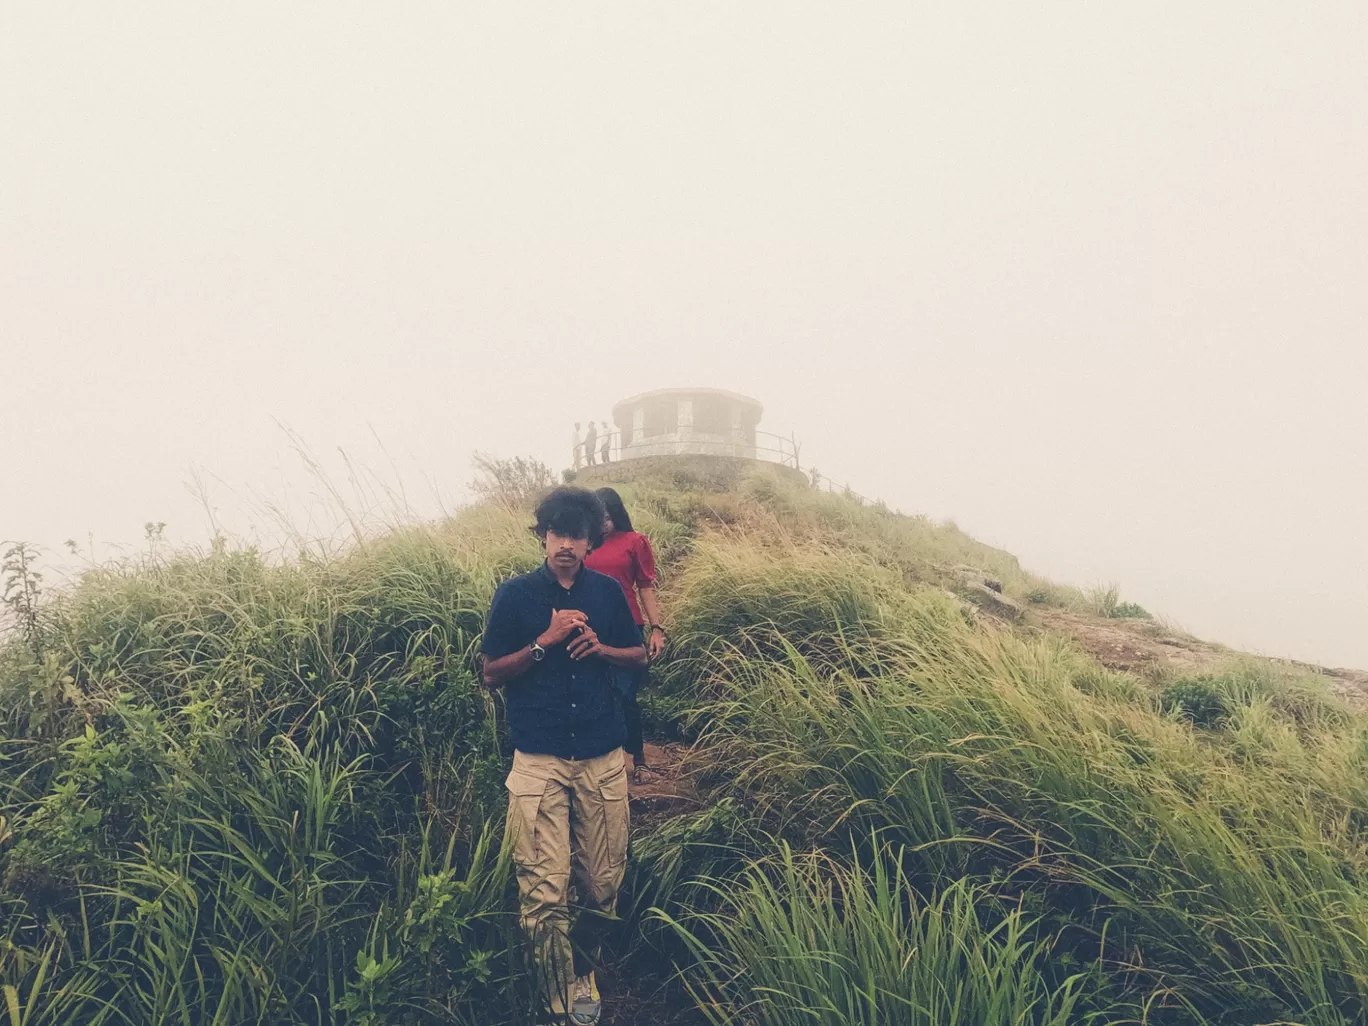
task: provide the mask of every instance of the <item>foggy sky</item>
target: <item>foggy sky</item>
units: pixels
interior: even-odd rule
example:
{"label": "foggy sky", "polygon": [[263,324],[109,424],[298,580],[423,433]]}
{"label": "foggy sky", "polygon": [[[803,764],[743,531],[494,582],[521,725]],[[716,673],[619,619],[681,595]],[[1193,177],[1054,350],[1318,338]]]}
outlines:
{"label": "foggy sky", "polygon": [[211,526],[187,480],[203,475],[218,522],[243,538],[270,538],[269,501],[322,531],[328,500],[291,446],[291,430],[346,484],[339,447],[403,490],[416,516],[461,499],[473,449],[567,464],[570,426],[645,388],[698,384],[737,389],[766,403],[762,428],[799,435],[806,464],[904,510],[950,519],[1052,578],[1081,585],[1117,580],[1125,595],[1216,641],[1330,664],[1368,666],[1368,10],[1362,2],[910,3],[275,4],[0,2],[0,538],[137,546],[146,520],[164,520],[174,541],[202,544]]}

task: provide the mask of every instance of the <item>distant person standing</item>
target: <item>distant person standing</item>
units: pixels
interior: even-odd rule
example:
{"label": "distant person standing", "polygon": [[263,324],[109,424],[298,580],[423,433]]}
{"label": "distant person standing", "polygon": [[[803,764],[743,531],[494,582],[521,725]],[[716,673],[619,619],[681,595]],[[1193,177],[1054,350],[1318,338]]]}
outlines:
{"label": "distant person standing", "polygon": [[645,535],[635,532],[622,500],[616,490],[605,486],[595,491],[605,510],[602,542],[586,557],[585,566],[618,580],[627,599],[632,616],[640,631],[647,658],[646,666],[619,668],[615,673],[617,688],[622,697],[627,737],[624,750],[633,756],[633,780],[644,782],[646,775],[654,772],[646,763],[640,710],[637,699],[637,692],[648,683],[649,665],[661,655],[665,646],[665,634],[660,622],[660,613],[657,597],[655,560],[651,544]]}
{"label": "distant person standing", "polygon": [[602,438],[600,452],[602,464],[607,465],[610,461],[612,432],[607,422],[602,422]]}
{"label": "distant person standing", "polygon": [[597,431],[595,423],[592,420],[588,422],[588,426],[584,441],[585,463],[586,467],[595,465],[595,455],[597,440]]}
{"label": "distant person standing", "polygon": [[583,435],[580,422],[575,422],[572,438],[572,469],[578,469],[582,456]]}

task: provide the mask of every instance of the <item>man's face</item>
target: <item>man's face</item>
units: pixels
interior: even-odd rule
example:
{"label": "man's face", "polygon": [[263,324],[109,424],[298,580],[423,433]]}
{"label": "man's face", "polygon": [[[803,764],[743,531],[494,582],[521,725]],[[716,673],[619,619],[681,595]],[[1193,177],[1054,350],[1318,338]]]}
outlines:
{"label": "man's face", "polygon": [[582,563],[589,550],[589,542],[587,538],[573,538],[560,535],[553,531],[548,531],[544,541],[546,557],[550,565],[564,569],[575,569]]}

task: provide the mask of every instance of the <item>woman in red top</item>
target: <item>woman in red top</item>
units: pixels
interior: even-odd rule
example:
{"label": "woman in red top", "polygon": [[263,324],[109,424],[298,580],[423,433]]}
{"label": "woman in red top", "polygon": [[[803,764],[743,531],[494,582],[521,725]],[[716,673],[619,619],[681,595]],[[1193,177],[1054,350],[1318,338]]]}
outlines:
{"label": "woman in red top", "polygon": [[604,541],[586,557],[585,566],[615,578],[622,587],[634,618],[641,629],[649,666],[638,671],[616,671],[616,677],[623,700],[628,738],[624,749],[633,756],[634,779],[640,780],[644,772],[650,772],[645,759],[640,709],[636,698],[638,689],[647,683],[650,662],[655,660],[664,649],[665,640],[657,600],[654,554],[648,538],[634,531],[621,497],[614,489],[604,487],[595,492],[605,507]]}

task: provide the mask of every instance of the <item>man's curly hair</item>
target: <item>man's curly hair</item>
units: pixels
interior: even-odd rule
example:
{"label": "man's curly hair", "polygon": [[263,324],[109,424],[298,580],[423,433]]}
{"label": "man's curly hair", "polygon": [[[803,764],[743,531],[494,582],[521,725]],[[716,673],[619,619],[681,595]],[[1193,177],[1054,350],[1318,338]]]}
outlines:
{"label": "man's curly hair", "polygon": [[583,488],[566,486],[554,489],[543,498],[535,510],[536,523],[533,530],[538,537],[544,539],[549,532],[575,539],[588,539],[592,548],[597,548],[603,541],[604,506],[595,493]]}

